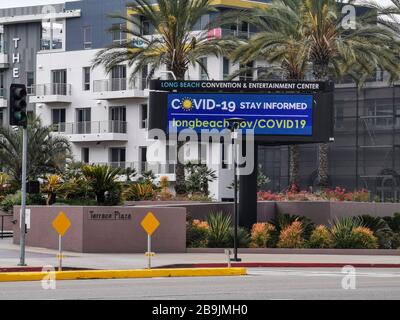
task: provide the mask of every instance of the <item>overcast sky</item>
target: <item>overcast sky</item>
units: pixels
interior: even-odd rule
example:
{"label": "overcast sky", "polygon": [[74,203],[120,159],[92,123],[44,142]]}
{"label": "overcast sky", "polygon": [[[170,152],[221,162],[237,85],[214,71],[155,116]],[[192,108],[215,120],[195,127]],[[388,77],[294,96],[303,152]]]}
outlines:
{"label": "overcast sky", "polygon": [[[0,0],[0,8],[14,7],[25,6],[29,6],[47,4],[52,4],[65,2],[62,0]],[[390,0],[376,0],[378,3],[383,4],[387,4],[391,3]],[[69,2],[74,0],[68,0]],[[111,1],[113,0],[108,0]]]}

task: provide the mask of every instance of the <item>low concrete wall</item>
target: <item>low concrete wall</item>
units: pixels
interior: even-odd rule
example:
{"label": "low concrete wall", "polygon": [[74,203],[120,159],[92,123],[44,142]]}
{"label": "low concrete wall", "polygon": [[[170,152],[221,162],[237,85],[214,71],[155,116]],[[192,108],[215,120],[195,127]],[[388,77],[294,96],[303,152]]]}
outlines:
{"label": "low concrete wall", "polygon": [[[140,224],[147,213],[151,211],[160,222],[160,226],[152,236],[152,251],[162,253],[177,253],[186,251],[186,210],[182,208],[151,208],[142,207],[138,208],[120,207],[90,207],[68,206],[28,206],[31,210],[31,226],[26,238],[26,242],[28,246],[58,249],[58,235],[51,225],[53,221],[61,211],[65,212],[71,221],[71,227],[63,238],[63,247],[65,251],[92,253],[144,253],[147,249],[147,235]],[[14,226],[14,244],[19,243],[19,207],[14,207],[14,219],[18,221]]]}
{"label": "low concrete wall", "polygon": [[1,224],[3,220],[3,227],[4,231],[12,231],[13,229],[13,225],[12,220],[13,222],[13,216],[12,214],[8,214],[0,210],[0,230],[1,228]]}
{"label": "low concrete wall", "polygon": [[[186,208],[188,217],[195,219],[205,220],[208,215],[213,212],[222,212],[229,215],[233,216],[234,208],[233,203],[229,202],[206,202],[176,201],[177,202],[169,201],[140,201],[136,202],[127,202],[126,205],[133,206],[137,208],[142,206],[151,207],[175,207]],[[275,217],[276,213],[276,206],[275,202],[258,202],[258,221],[267,221]]]}
{"label": "low concrete wall", "polygon": [[366,215],[370,215],[376,217],[393,216],[395,212],[400,212],[400,203],[373,203],[351,202],[326,202],[328,201],[304,202],[276,202],[276,214],[282,214],[286,213],[304,216],[309,218],[316,224],[328,225],[337,218],[344,217]]}

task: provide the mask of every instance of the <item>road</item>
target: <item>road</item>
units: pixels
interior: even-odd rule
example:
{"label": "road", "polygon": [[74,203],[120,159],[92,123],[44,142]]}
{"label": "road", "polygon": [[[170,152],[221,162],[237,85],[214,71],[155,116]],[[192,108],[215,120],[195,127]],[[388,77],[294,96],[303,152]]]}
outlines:
{"label": "road", "polygon": [[161,299],[175,299],[200,300],[207,299],[226,300],[241,299],[245,300],[272,299],[372,299],[382,300],[400,299],[400,269],[358,269],[355,280],[356,290],[344,290],[342,286],[343,274],[340,269],[249,269],[249,275],[241,277],[170,278],[138,279],[104,280],[58,281],[55,290],[44,290],[39,282],[26,282],[0,283],[0,299]]}

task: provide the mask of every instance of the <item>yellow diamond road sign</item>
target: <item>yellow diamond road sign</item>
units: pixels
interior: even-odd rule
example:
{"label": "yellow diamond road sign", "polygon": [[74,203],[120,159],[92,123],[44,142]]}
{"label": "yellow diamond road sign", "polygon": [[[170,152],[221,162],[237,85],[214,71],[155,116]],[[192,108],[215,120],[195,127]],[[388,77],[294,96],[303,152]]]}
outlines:
{"label": "yellow diamond road sign", "polygon": [[67,216],[64,212],[60,212],[59,214],[54,220],[52,224],[53,227],[57,232],[60,236],[64,236],[64,235],[70,227],[71,225],[71,223]]}
{"label": "yellow diamond road sign", "polygon": [[161,224],[153,214],[152,212],[149,212],[143,220],[142,219],[141,225],[143,228],[147,233],[147,234],[151,236],[159,226]]}

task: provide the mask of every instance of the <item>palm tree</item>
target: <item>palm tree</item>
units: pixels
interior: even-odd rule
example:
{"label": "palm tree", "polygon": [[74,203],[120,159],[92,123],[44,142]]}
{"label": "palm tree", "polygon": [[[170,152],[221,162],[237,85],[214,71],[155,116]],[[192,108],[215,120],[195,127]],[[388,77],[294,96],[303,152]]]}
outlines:
{"label": "palm tree", "polygon": [[[304,23],[303,27],[307,38],[310,42],[310,60],[313,66],[313,74],[316,80],[327,80],[330,74],[329,69],[341,69],[343,64],[359,71],[363,71],[364,75],[369,75],[379,68],[390,72],[395,78],[399,73],[396,56],[399,48],[399,43],[392,32],[376,23],[375,12],[371,11],[363,16],[357,17],[356,30],[348,30],[343,28],[345,16],[341,14],[340,7],[336,0],[303,0],[299,9]],[[319,144],[318,149],[318,186],[325,187],[329,185],[328,175],[329,167],[329,144]],[[356,1],[350,0],[348,4],[354,4]]]}
{"label": "palm tree", "polygon": [[[356,78],[360,78],[359,83],[378,68],[389,71],[393,78],[397,77],[399,70],[396,57],[399,47],[399,41],[395,39],[393,32],[376,23],[376,11],[370,10],[365,15],[357,17],[356,30],[349,30],[343,27],[345,17],[341,12],[340,2],[345,1],[327,0],[274,0],[268,9],[262,11],[256,10],[248,14],[248,20],[266,32],[254,37],[250,42],[252,45],[245,47],[246,51],[238,52],[238,56],[247,52],[247,59],[265,58],[270,62],[280,62],[284,70],[289,67],[298,74],[286,71],[287,80],[292,76],[305,76],[298,72],[299,66],[304,67],[308,61],[312,67],[312,74],[315,80],[323,81],[332,78],[339,78],[347,73]],[[328,173],[329,168],[328,155],[329,148],[327,144],[320,144],[318,148],[318,185],[325,188],[329,184]],[[351,0],[344,3],[352,4],[356,1]]]}
{"label": "palm tree", "polygon": [[106,203],[106,192],[111,192],[115,190],[118,186],[117,178],[121,174],[122,170],[121,168],[113,168],[108,166],[102,165],[93,165],[89,166],[85,166],[82,168],[82,172],[92,190],[96,195],[96,200],[99,205]]}
{"label": "palm tree", "polygon": [[[242,45],[232,54],[235,62],[241,61],[244,64],[258,59],[262,59],[268,62],[272,66],[267,68],[267,72],[262,69],[257,69],[259,79],[265,77],[272,75],[280,74],[285,80],[304,80],[309,68],[309,59],[307,43],[301,27],[301,22],[296,11],[297,7],[297,0],[287,0],[285,1],[275,1],[267,9],[253,9],[253,13],[243,15],[242,19],[255,26],[259,32],[247,42]],[[300,149],[298,145],[293,145],[289,147],[289,156],[290,162],[289,167],[289,185],[299,186],[299,169]],[[287,23],[288,20],[293,23]]]}
{"label": "palm tree", "polygon": [[[204,70],[201,58],[207,55],[213,54],[217,56],[226,55],[229,48],[234,46],[234,41],[220,38],[209,38],[208,33],[208,27],[198,30],[198,23],[203,15],[218,10],[211,6],[211,0],[137,0],[127,4],[128,8],[135,10],[135,14],[130,16],[123,14],[111,14],[110,16],[126,22],[110,29],[111,32],[121,32],[127,35],[128,40],[139,39],[145,44],[139,48],[133,41],[126,41],[122,43],[114,43],[98,53],[93,62],[93,67],[103,65],[108,73],[118,64],[125,63],[134,68],[129,81],[134,81],[135,76],[144,68],[149,67],[149,76],[153,75],[156,70],[165,66],[167,70],[172,72],[178,80],[183,80],[190,65],[198,65]],[[178,162],[176,168],[176,193],[185,193],[185,172],[183,163]],[[147,20],[156,35],[150,37],[142,34],[140,19]],[[178,142],[178,150],[183,146],[184,142]],[[194,34],[193,30],[197,30]]]}
{"label": "palm tree", "polygon": [[[70,156],[70,145],[68,139],[64,137],[53,135],[50,127],[46,126],[42,126],[40,118],[28,118],[28,159],[27,176],[29,180],[36,180],[41,176],[48,173],[56,173],[61,172],[67,160]],[[0,127],[0,167],[4,167],[9,175],[20,185],[22,181],[22,140],[23,132],[22,128]]]}

